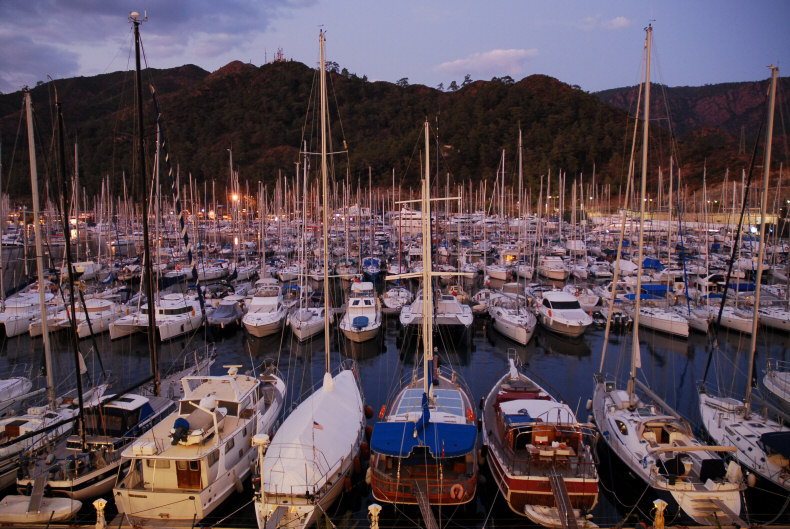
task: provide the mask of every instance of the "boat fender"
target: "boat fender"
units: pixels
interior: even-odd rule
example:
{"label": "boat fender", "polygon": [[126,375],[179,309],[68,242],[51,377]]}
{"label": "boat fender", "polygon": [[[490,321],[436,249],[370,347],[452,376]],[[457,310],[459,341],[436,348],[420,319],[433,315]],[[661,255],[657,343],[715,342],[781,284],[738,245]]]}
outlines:
{"label": "boat fender", "polygon": [[453,499],[459,500],[463,497],[464,491],[463,486],[457,483],[452,486],[450,490],[450,494]]}
{"label": "boat fender", "polygon": [[371,484],[372,476],[372,469],[369,467],[366,472],[365,479],[366,484],[370,485]]}
{"label": "boat fender", "polygon": [[346,493],[351,492],[352,488],[352,481],[350,477],[345,477],[344,480],[344,488]]}
{"label": "boat fender", "polygon": [[373,426],[369,425],[368,424],[365,428],[365,435],[368,442],[370,442],[372,436],[373,430]]}
{"label": "boat fender", "polygon": [[370,447],[368,443],[363,441],[360,445],[360,454],[362,458],[362,459],[367,460],[370,456]]}
{"label": "boat fender", "polygon": [[355,456],[353,460],[353,463],[354,473],[359,474],[361,471],[361,463],[360,458],[359,456]]}
{"label": "boat fender", "polygon": [[236,492],[240,494],[243,493],[244,488],[242,483],[240,479],[236,476],[234,474],[235,482],[234,480],[234,485]]}
{"label": "boat fender", "polygon": [[588,399],[586,402],[586,410],[589,411],[592,409],[592,399]]}
{"label": "boat fender", "polygon": [[386,405],[382,405],[382,406],[379,413],[379,419],[381,419],[384,417],[386,409]]}
{"label": "boat fender", "polygon": [[478,406],[480,410],[483,410],[484,407],[485,397],[481,397],[479,401],[479,405]]}
{"label": "boat fender", "polygon": [[364,412],[366,419],[371,419],[373,416],[373,410],[372,406],[368,405],[367,404],[364,408]]}

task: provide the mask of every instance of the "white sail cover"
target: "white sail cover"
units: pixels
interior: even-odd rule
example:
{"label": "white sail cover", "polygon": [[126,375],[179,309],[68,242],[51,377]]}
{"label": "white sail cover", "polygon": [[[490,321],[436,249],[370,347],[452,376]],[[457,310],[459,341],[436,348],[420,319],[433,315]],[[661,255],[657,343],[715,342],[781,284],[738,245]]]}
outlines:
{"label": "white sail cover", "polygon": [[262,470],[264,494],[301,494],[318,490],[325,484],[327,477],[334,477],[341,466],[344,457],[348,457],[351,449],[358,441],[364,416],[362,399],[354,374],[349,370],[344,370],[334,377],[334,387],[328,391],[326,384],[301,403],[286,419],[277,431],[265,455]]}

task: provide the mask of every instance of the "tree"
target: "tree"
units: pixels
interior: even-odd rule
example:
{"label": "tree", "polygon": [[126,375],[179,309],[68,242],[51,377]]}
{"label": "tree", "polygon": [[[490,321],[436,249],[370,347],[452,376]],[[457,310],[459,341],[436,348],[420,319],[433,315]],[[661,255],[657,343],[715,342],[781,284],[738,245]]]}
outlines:
{"label": "tree", "polygon": [[348,70],[344,67],[341,71],[341,74],[343,77],[350,78],[350,75]]}
{"label": "tree", "polygon": [[472,83],[471,75],[470,74],[466,74],[462,83],[462,87],[464,87]]}
{"label": "tree", "polygon": [[408,78],[406,77],[399,79],[396,83],[397,86],[402,87],[406,87],[409,85]]}
{"label": "tree", "polygon": [[443,82],[441,82],[437,85],[437,89],[441,91],[444,91],[444,86]]}
{"label": "tree", "polygon": [[451,91],[456,92],[459,88],[457,83],[454,79],[450,84],[448,89]]}

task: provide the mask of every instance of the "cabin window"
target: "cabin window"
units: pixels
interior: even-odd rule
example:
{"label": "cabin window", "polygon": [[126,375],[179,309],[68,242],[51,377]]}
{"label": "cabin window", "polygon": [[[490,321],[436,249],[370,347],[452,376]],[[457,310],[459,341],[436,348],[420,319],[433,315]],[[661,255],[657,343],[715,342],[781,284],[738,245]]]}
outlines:
{"label": "cabin window", "polygon": [[165,459],[149,459],[145,461],[148,468],[161,469],[166,469],[170,468],[170,461]]}
{"label": "cabin window", "polygon": [[225,408],[228,416],[238,416],[238,411],[239,405],[237,402],[227,401],[217,401],[217,408]]}
{"label": "cabin window", "polygon": [[217,450],[210,452],[207,457],[208,464],[210,467],[214,465],[218,461],[219,457],[219,452],[220,451]]}
{"label": "cabin window", "polygon": [[234,446],[235,442],[234,438],[231,438],[227,443],[225,447],[225,453],[227,454]]}
{"label": "cabin window", "polygon": [[621,434],[626,435],[628,435],[628,429],[626,425],[623,421],[617,420],[615,420],[617,427]]}
{"label": "cabin window", "polygon": [[179,415],[188,415],[196,409],[196,403],[189,401],[184,400],[180,402],[180,406]]}

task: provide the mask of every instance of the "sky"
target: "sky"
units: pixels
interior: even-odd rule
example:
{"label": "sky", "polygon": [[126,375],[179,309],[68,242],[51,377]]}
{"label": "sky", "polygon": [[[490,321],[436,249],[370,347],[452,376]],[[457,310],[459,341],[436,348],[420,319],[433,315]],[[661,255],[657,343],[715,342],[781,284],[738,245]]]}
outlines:
{"label": "sky", "polygon": [[149,16],[141,28],[146,64],[156,69],[193,64],[211,72],[234,60],[260,65],[270,61],[281,48],[285,57],[316,67],[318,60],[318,32],[326,31],[326,59],[370,80],[396,82],[404,78],[411,84],[448,87],[452,81],[483,80],[510,75],[515,81],[532,74],[545,74],[589,92],[638,84],[641,72],[645,27],[652,23],[654,47],[652,80],[671,86],[696,86],[726,82],[763,80],[769,77],[768,64],[779,66],[781,76],[790,75],[790,0],[773,0],[364,0],[0,0],[0,92],[7,93],[50,79],[95,75],[134,68],[133,39],[128,16],[133,9]]}

